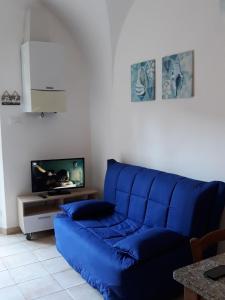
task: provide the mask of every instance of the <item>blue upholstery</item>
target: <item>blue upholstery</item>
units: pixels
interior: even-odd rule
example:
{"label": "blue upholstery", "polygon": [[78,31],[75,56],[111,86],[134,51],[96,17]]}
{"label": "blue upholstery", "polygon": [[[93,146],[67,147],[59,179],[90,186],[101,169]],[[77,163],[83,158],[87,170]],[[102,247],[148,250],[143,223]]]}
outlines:
{"label": "blue upholstery", "polygon": [[67,204],[61,205],[61,209],[70,217],[76,220],[92,218],[94,218],[112,213],[114,209],[114,204],[110,203],[111,202],[97,200],[93,199],[94,200],[85,200],[72,202]]}
{"label": "blue upholstery", "polygon": [[171,299],[179,290],[179,285],[172,279],[172,271],[191,262],[189,239],[195,236],[200,236],[218,227],[219,222],[225,201],[225,184],[221,182],[203,182],[176,175],[136,166],[119,163],[114,160],[109,160],[105,179],[104,192],[104,200],[115,205],[114,211],[109,215],[102,214],[92,218],[85,217],[75,221],[65,214],[59,214],[55,219],[54,223],[57,248],[73,268],[79,272],[89,283],[103,294],[105,300],[144,300]]}
{"label": "blue upholstery", "polygon": [[126,254],[133,258],[137,260],[144,260],[151,259],[155,256],[159,256],[161,252],[164,253],[169,251],[175,248],[184,241],[184,238],[176,232],[163,228],[158,228],[157,227],[141,232],[135,233],[116,243],[114,246],[118,251],[119,253]]}

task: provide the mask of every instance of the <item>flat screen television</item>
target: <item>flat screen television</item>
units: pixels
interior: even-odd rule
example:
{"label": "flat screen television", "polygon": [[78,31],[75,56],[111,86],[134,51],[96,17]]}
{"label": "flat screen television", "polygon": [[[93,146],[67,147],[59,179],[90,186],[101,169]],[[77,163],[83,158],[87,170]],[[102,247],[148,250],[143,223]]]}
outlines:
{"label": "flat screen television", "polygon": [[32,188],[32,192],[46,192],[44,191],[52,192],[52,194],[59,194],[74,188],[81,188],[85,187],[85,165],[84,158],[70,158],[68,159],[61,159],[43,160],[31,161],[31,168]]}

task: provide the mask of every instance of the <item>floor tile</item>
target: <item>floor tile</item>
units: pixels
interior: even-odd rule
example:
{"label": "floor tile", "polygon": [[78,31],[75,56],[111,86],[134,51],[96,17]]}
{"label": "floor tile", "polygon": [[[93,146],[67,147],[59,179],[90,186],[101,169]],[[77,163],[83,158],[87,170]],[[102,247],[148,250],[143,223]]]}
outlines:
{"label": "floor tile", "polygon": [[9,287],[0,289],[0,299],[3,300],[26,300],[19,289],[17,288],[19,287],[13,286],[11,287]]}
{"label": "floor tile", "polygon": [[52,275],[55,279],[62,287],[66,289],[66,288],[70,288],[70,287],[84,283],[85,283],[85,281],[80,275],[80,274],[76,272],[72,269],[66,271],[57,273]]}
{"label": "floor tile", "polygon": [[38,261],[37,257],[33,254],[29,252],[25,252],[23,253],[17,254],[9,256],[2,258],[3,262],[6,266],[7,268],[12,269],[10,268],[15,268],[26,265],[33,263],[38,262]]}
{"label": "floor tile", "polygon": [[43,261],[49,259],[61,256],[59,252],[57,250],[55,246],[51,246],[49,247],[40,249],[33,251],[33,254],[37,257],[39,261]]}
{"label": "floor tile", "polygon": [[58,283],[49,276],[46,276],[41,278],[29,281],[26,282],[18,285],[18,286],[20,289],[25,298],[30,300],[35,299],[55,293],[61,290],[63,290],[62,289]]}
{"label": "floor tile", "polygon": [[16,283],[20,283],[24,282],[38,278],[49,275],[48,274],[48,273],[39,262],[37,263],[32,264],[25,266],[24,266],[14,269],[9,270],[11,276],[14,280]]}
{"label": "floor tile", "polygon": [[0,238],[0,246],[4,246],[12,244],[19,243],[21,241],[17,236],[13,235],[1,235]]}
{"label": "floor tile", "polygon": [[78,286],[73,287],[67,290],[70,295],[71,295],[74,300],[90,300],[88,299],[95,300],[103,300],[103,296],[95,289],[91,287],[91,286],[86,283]]}
{"label": "floor tile", "polygon": [[47,260],[41,262],[41,263],[46,270],[51,274],[52,274],[64,271],[71,268],[64,258],[62,257],[58,257]]}
{"label": "floor tile", "polygon": [[7,268],[5,264],[4,264],[2,259],[0,259],[0,272],[6,270]]}
{"label": "floor tile", "polygon": [[[60,291],[62,292],[57,292],[57,293],[46,296],[39,298],[37,299],[40,300],[73,300],[73,298],[71,298],[71,296],[65,291]],[[92,300],[90,299],[85,299],[88,300]]]}
{"label": "floor tile", "polygon": [[24,242],[27,248],[32,251],[35,250],[51,246],[53,246],[55,245],[55,241],[53,236],[48,236],[50,237],[45,237],[38,239],[39,238],[30,241],[26,241]]}
{"label": "floor tile", "polygon": [[11,277],[8,271],[3,271],[1,272],[0,273],[0,288],[2,288],[12,285],[16,284],[15,283]]}
{"label": "floor tile", "polygon": [[22,233],[19,233],[14,235],[15,236],[21,241],[26,241],[26,235]]}
{"label": "floor tile", "polygon": [[19,242],[19,243],[4,246],[0,246],[0,257],[5,257],[7,256],[16,254],[21,253],[27,251],[27,249],[23,242]]}

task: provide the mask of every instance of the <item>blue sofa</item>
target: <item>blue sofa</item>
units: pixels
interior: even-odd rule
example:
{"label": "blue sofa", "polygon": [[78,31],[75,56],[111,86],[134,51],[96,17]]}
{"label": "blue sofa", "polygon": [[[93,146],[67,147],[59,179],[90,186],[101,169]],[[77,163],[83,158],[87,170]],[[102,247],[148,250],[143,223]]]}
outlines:
{"label": "blue sofa", "polygon": [[75,221],[72,214],[66,213],[58,214],[54,221],[54,225],[57,248],[72,267],[82,275],[89,283],[103,294],[105,300],[146,300],[169,299],[177,294],[180,289],[180,285],[173,280],[172,275],[174,270],[192,262],[189,241],[190,237],[199,237],[212,230],[218,228],[220,218],[225,202],[225,184],[217,181],[207,183],[168,173],[136,166],[121,163],[109,159],[105,180],[104,191],[104,200],[116,206],[113,210],[104,213],[104,209],[98,214],[95,206],[93,217],[89,206],[85,217],[85,206],[91,205],[89,201],[82,200],[82,213]]}

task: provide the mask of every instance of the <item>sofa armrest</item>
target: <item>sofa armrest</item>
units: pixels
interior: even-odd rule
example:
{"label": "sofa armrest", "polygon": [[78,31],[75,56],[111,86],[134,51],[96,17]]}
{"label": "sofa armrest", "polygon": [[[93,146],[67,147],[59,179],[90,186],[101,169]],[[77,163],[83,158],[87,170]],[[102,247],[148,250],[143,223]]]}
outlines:
{"label": "sofa armrest", "polygon": [[106,201],[98,200],[94,199],[92,200],[84,200],[72,202],[68,204],[61,205],[60,208],[70,217],[76,220],[86,219],[90,218],[94,218],[107,215],[112,213],[114,209],[114,204],[111,203]]}
{"label": "sofa armrest", "polygon": [[149,259],[155,256],[158,256],[177,247],[180,244],[186,240],[186,238],[179,234],[170,230],[163,228],[153,228],[143,232],[137,233],[130,236],[116,243],[114,246],[119,253],[125,254],[130,256],[137,260],[144,260]]}

